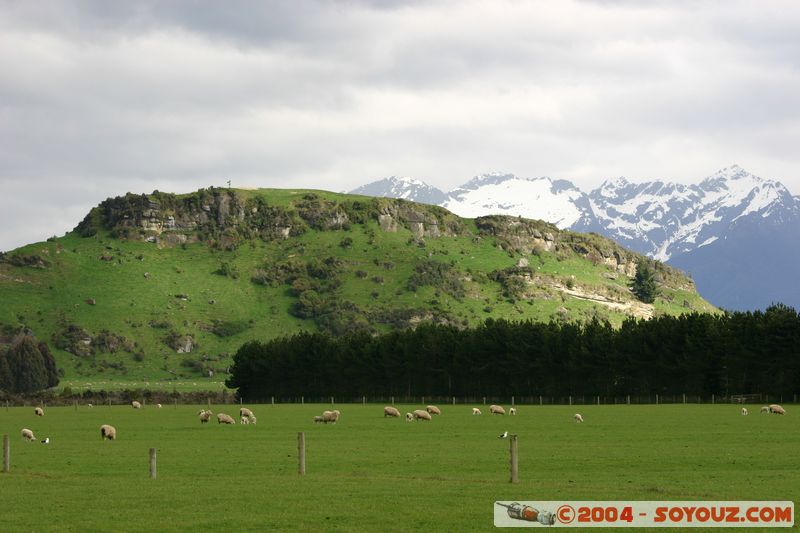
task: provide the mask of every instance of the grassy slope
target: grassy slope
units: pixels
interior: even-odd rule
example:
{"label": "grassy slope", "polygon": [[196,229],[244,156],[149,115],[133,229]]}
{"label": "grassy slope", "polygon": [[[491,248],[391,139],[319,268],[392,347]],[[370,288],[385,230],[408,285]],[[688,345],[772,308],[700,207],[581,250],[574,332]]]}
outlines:
{"label": "grassy slope", "polygon": [[[470,416],[470,405],[442,406],[443,414],[429,423],[382,418],[380,405],[338,405],[343,417],[338,425],[314,425],[310,418],[329,406],[319,405],[251,406],[258,417],[258,426],[200,426],[194,406],[134,409],[128,407],[48,408],[44,418],[34,417],[32,408],[0,409],[0,433],[11,435],[12,472],[2,475],[3,531],[491,531],[494,500],[800,500],[800,471],[796,451],[800,443],[800,420],[791,416],[739,415],[739,405],[590,406],[521,406],[517,417]],[[495,437],[504,430],[519,434],[520,484],[508,484],[508,443]],[[306,433],[308,474],[302,478],[296,474],[296,432]],[[119,441],[102,443],[97,432],[102,422],[117,426]],[[32,428],[38,437],[50,436],[52,444],[26,443],[18,435],[22,427]],[[158,480],[148,480],[148,448],[158,448]],[[236,406],[211,406],[214,412],[236,413]],[[578,408],[587,422],[575,425],[571,417]],[[419,406],[399,406],[403,412]]]}
{"label": "grassy slope", "polygon": [[[474,325],[488,317],[547,321],[555,317],[559,308],[567,308],[569,320],[586,320],[596,315],[618,325],[626,316],[605,307],[550,291],[549,295],[513,302],[503,297],[501,285],[484,277],[491,271],[514,266],[521,255],[500,250],[494,238],[472,239],[476,231],[473,221],[464,220],[472,234],[454,237],[427,238],[424,248],[412,242],[412,233],[401,226],[396,233],[382,231],[375,221],[352,225],[351,230],[323,231],[309,230],[301,236],[274,242],[250,241],[231,252],[219,251],[200,243],[161,249],[149,242],[112,239],[106,231],[85,239],[73,233],[50,242],[32,244],[14,251],[17,255],[38,255],[53,264],[45,269],[0,264],[0,324],[29,325],[39,337],[49,341],[60,366],[66,373],[61,386],[103,388],[153,386],[152,382],[169,378],[176,389],[222,387],[223,373],[208,379],[180,365],[182,360],[209,356],[211,368],[226,368],[230,355],[245,341],[316,329],[314,322],[293,317],[288,311],[297,298],[289,294],[287,285],[273,287],[253,284],[249,277],[257,268],[293,257],[304,260],[334,256],[345,261],[339,297],[367,310],[407,308],[436,308],[461,325]],[[529,256],[532,269],[559,283],[571,277],[581,288],[606,290],[614,286],[619,293],[627,293],[628,278],[607,279],[610,268],[594,265],[576,254],[565,258],[544,252],[538,256]],[[137,342],[144,359],[138,362],[131,353],[99,354],[93,359],[81,358],[53,347],[52,336],[64,322],[79,325],[94,335],[104,328]],[[474,280],[467,283],[468,296],[460,301],[427,285],[415,292],[407,290],[407,281],[417,261],[426,258],[451,263]],[[665,289],[655,305],[656,312],[676,314],[687,310],[680,305],[686,299],[693,309],[714,310],[693,291]],[[193,354],[177,354],[162,341],[170,330],[193,336],[200,346]],[[308,191],[261,190],[240,192],[241,196],[263,195],[271,205],[287,206]],[[214,320],[240,321],[250,326],[234,336],[221,338],[208,331]],[[224,260],[240,271],[239,279],[213,274]],[[321,197],[333,200],[345,198],[338,194],[315,191]],[[339,245],[345,236],[354,242],[349,249]],[[354,275],[357,270],[368,272],[364,280]],[[189,302],[176,298],[176,293],[189,295]],[[151,323],[169,324],[168,328],[152,328]],[[112,256],[114,261],[100,261],[103,254]],[[376,324],[377,331],[389,329],[388,325]],[[92,297],[97,305],[85,303]],[[125,368],[110,368],[109,363]]]}

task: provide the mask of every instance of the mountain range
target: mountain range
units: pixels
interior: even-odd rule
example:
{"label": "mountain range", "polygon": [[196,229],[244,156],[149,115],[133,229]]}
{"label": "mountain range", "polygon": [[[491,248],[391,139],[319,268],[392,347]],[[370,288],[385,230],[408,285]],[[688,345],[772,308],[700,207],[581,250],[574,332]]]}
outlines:
{"label": "mountain range", "polygon": [[682,269],[692,276],[700,293],[712,303],[723,308],[740,310],[761,309],[778,302],[800,308],[800,286],[795,282],[800,269],[800,197],[793,196],[781,182],[756,176],[734,164],[690,186],[661,180],[633,183],[622,177],[607,181],[587,194],[568,180],[554,180],[548,177],[526,178],[504,173],[494,173],[477,176],[461,186],[446,193],[417,179],[398,177],[386,178],[355,189],[351,193],[399,198],[440,205],[460,216],[471,217],[499,214],[539,219],[555,224],[558,228],[584,232],[594,232],[612,239],[626,247]]}

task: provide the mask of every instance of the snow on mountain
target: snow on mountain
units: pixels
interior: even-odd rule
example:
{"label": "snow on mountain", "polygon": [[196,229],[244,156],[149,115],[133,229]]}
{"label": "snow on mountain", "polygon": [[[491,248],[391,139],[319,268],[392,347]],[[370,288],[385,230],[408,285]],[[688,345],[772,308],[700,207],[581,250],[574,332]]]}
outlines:
{"label": "snow on mountain", "polygon": [[492,173],[477,176],[462,186],[450,192],[442,206],[460,216],[470,218],[494,214],[503,214],[545,220],[551,222],[561,228],[568,228],[581,219],[583,212],[581,205],[587,202],[585,195],[570,182],[562,180],[554,181],[547,177],[535,178],[522,178],[511,174]]}
{"label": "snow on mountain", "polygon": [[403,177],[391,176],[386,178],[373,182],[350,191],[353,194],[382,197],[399,198],[434,205],[440,205],[446,200],[446,194],[436,187],[431,186],[420,180],[408,177]]}

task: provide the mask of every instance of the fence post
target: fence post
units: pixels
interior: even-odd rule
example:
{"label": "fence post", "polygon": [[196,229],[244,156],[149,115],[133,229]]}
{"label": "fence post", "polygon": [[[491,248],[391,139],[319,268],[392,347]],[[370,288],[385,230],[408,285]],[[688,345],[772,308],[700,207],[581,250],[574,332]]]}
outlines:
{"label": "fence post", "polygon": [[271,396],[271,405],[274,406],[274,396]]}
{"label": "fence post", "polygon": [[571,407],[572,403],[572,397],[570,394],[569,399],[569,404]]}
{"label": "fence post", "polygon": [[424,406],[425,402],[425,398],[423,395],[421,398],[421,402]]}
{"label": "fence post", "polygon": [[330,398],[331,402],[332,407],[334,404],[334,398],[332,395]]}
{"label": "fence post", "polygon": [[683,393],[683,403],[686,404],[686,395],[687,394]]}
{"label": "fence post", "polygon": [[486,405],[486,398],[484,395],[483,400],[483,405]]}
{"label": "fence post", "polygon": [[210,411],[210,397],[207,397],[207,406]]}
{"label": "fence post", "polygon": [[395,401],[395,397],[393,396],[391,396],[391,404],[394,405]]}
{"label": "fence post", "polygon": [[630,405],[630,395],[627,395],[627,405]]}
{"label": "fence post", "polygon": [[539,399],[539,405],[542,406],[543,404],[543,398],[540,394]]}
{"label": "fence post", "polygon": [[600,405],[600,397],[598,394],[597,399],[597,405]]}
{"label": "fence post", "polygon": [[658,394],[656,394],[655,397],[655,402],[657,406],[659,402]]}
{"label": "fence post", "polygon": [[156,479],[157,475],[157,457],[156,448],[149,448],[149,474],[151,479]]}
{"label": "fence post", "polygon": [[301,405],[304,405],[304,396],[301,396]]}
{"label": "fence post", "polygon": [[9,436],[6,434],[4,434],[3,439],[3,472],[7,474],[10,470],[10,447]]}
{"label": "fence post", "polygon": [[76,411],[78,410],[78,404],[76,399],[74,402],[74,406]]}
{"label": "fence post", "polygon": [[715,394],[712,394],[712,402],[711,400],[712,405],[715,404]]}
{"label": "fence post", "polygon": [[364,396],[362,396],[362,404],[365,405],[366,403],[366,397]]}
{"label": "fence post", "polygon": [[518,475],[518,454],[517,439],[517,435],[510,435],[510,481],[513,485],[519,482]]}
{"label": "fence post", "polygon": [[304,432],[298,432],[298,475],[305,475],[306,473],[305,445],[305,441]]}
{"label": "fence post", "polygon": [[515,398],[513,395],[511,398],[511,404],[513,408],[515,405]]}
{"label": "fence post", "polygon": [[6,411],[10,410],[9,409],[9,404],[8,400],[5,401],[6,407]]}

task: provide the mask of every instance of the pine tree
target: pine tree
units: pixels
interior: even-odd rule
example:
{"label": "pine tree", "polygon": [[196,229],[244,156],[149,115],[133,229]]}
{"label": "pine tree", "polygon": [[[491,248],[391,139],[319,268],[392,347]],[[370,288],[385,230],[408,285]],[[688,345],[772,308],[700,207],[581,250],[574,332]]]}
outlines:
{"label": "pine tree", "polygon": [[637,271],[635,276],[631,283],[631,289],[635,296],[641,301],[645,303],[653,303],[658,293],[658,289],[654,272],[646,262],[640,262],[637,266]]}
{"label": "pine tree", "polygon": [[48,374],[44,359],[33,338],[27,334],[19,338],[9,349],[6,356],[12,379],[10,388],[11,392],[20,393],[34,392],[47,388],[48,384]]}

